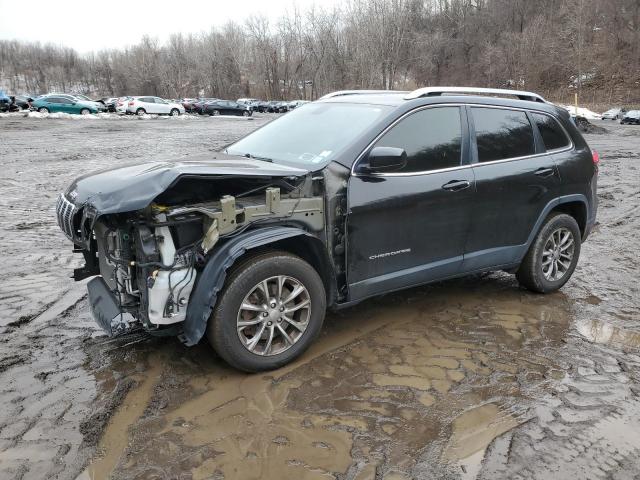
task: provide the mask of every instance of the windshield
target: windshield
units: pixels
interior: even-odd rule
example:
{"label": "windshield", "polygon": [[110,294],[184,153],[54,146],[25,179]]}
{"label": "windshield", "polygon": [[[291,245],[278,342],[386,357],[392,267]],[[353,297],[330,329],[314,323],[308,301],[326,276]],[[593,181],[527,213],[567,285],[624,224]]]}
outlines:
{"label": "windshield", "polygon": [[390,107],[384,106],[363,104],[323,103],[309,103],[290,112],[228,147],[226,152],[230,154],[241,155],[301,166],[322,166],[330,161],[354,139],[389,111]]}

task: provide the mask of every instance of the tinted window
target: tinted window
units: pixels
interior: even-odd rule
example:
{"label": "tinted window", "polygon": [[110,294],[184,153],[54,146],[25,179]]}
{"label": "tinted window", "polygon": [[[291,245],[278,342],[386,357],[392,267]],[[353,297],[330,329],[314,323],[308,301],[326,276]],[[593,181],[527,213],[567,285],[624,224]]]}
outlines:
{"label": "tinted window", "polygon": [[533,113],[532,116],[541,135],[546,149],[550,150],[562,148],[568,146],[570,142],[566,135],[556,120],[548,115],[538,114]]}
{"label": "tinted window", "polygon": [[533,131],[525,112],[490,108],[479,108],[473,107],[472,112],[476,134],[479,162],[486,162],[535,154]]}
{"label": "tinted window", "polygon": [[154,103],[154,102],[153,98],[149,97],[143,97],[139,98],[139,101],[145,103]]}
{"label": "tinted window", "polygon": [[375,146],[403,148],[407,154],[407,165],[400,171],[405,172],[418,172],[459,166],[461,162],[461,138],[462,134],[459,107],[445,107],[443,108],[432,108],[419,111],[403,119],[390,130],[377,142]]}
{"label": "tinted window", "polygon": [[45,100],[49,103],[63,103],[64,101],[64,99],[57,97],[49,97]]}

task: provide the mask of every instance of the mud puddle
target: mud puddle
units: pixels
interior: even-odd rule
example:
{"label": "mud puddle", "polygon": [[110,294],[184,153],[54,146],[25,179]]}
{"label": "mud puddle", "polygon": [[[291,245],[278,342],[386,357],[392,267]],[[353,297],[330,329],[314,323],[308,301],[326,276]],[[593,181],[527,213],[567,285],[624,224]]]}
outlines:
{"label": "mud puddle", "polygon": [[[511,277],[495,276],[478,283],[477,279],[412,290],[409,294],[394,295],[328,318],[321,338],[299,361],[273,373],[249,375],[237,372],[212,359],[210,349],[204,344],[193,350],[174,349],[166,358],[155,358],[152,378],[163,372],[155,388],[136,389],[135,421],[125,401],[125,415],[114,417],[105,430],[101,447],[102,455],[89,466],[90,478],[103,478],[117,459],[111,478],[172,478],[183,474],[193,479],[208,478],[374,478],[375,472],[409,478],[420,456],[426,454],[455,471],[477,452],[483,451],[493,438],[523,422],[534,390],[544,389],[549,380],[563,375],[549,356],[570,324],[563,307],[566,298],[558,294],[553,305],[524,303],[527,294],[514,288]],[[127,442],[122,442],[122,431],[128,431]],[[140,404],[146,402],[148,407],[140,414]]]}

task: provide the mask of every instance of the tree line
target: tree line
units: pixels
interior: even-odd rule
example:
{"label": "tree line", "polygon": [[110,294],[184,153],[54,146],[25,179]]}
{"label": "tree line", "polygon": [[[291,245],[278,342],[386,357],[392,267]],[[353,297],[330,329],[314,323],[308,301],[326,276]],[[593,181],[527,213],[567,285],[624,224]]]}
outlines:
{"label": "tree line", "polygon": [[640,102],[640,0],[350,0],[331,9],[316,7],[286,12],[275,24],[260,16],[251,16],[241,22],[232,22],[204,33],[174,34],[164,41],[146,37],[133,46],[84,54],[63,46],[15,41],[0,41],[0,81],[10,92],[40,93],[62,91],[104,96],[135,95],[154,95],[170,98],[201,96],[226,98],[253,97],[268,99],[314,99],[330,91],[342,89],[408,89],[430,85],[451,85],[517,88],[537,91],[553,99],[567,99],[577,92],[607,101]]}

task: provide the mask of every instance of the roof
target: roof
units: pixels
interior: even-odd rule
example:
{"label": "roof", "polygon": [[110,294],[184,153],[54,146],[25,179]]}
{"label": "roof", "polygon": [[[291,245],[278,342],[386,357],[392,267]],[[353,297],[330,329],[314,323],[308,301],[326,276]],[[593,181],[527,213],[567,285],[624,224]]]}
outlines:
{"label": "roof", "polygon": [[533,102],[540,104],[549,104],[542,96],[532,92],[517,90],[474,87],[448,87],[427,87],[418,89],[411,92],[388,90],[348,90],[332,92],[322,97],[317,101],[345,103],[364,103],[397,106],[412,100],[421,99],[436,98],[438,102],[426,102],[430,103],[449,103],[452,97],[456,97],[458,102],[472,102],[476,99],[485,99],[490,98],[494,100],[505,99],[504,96],[515,97],[520,101]]}

